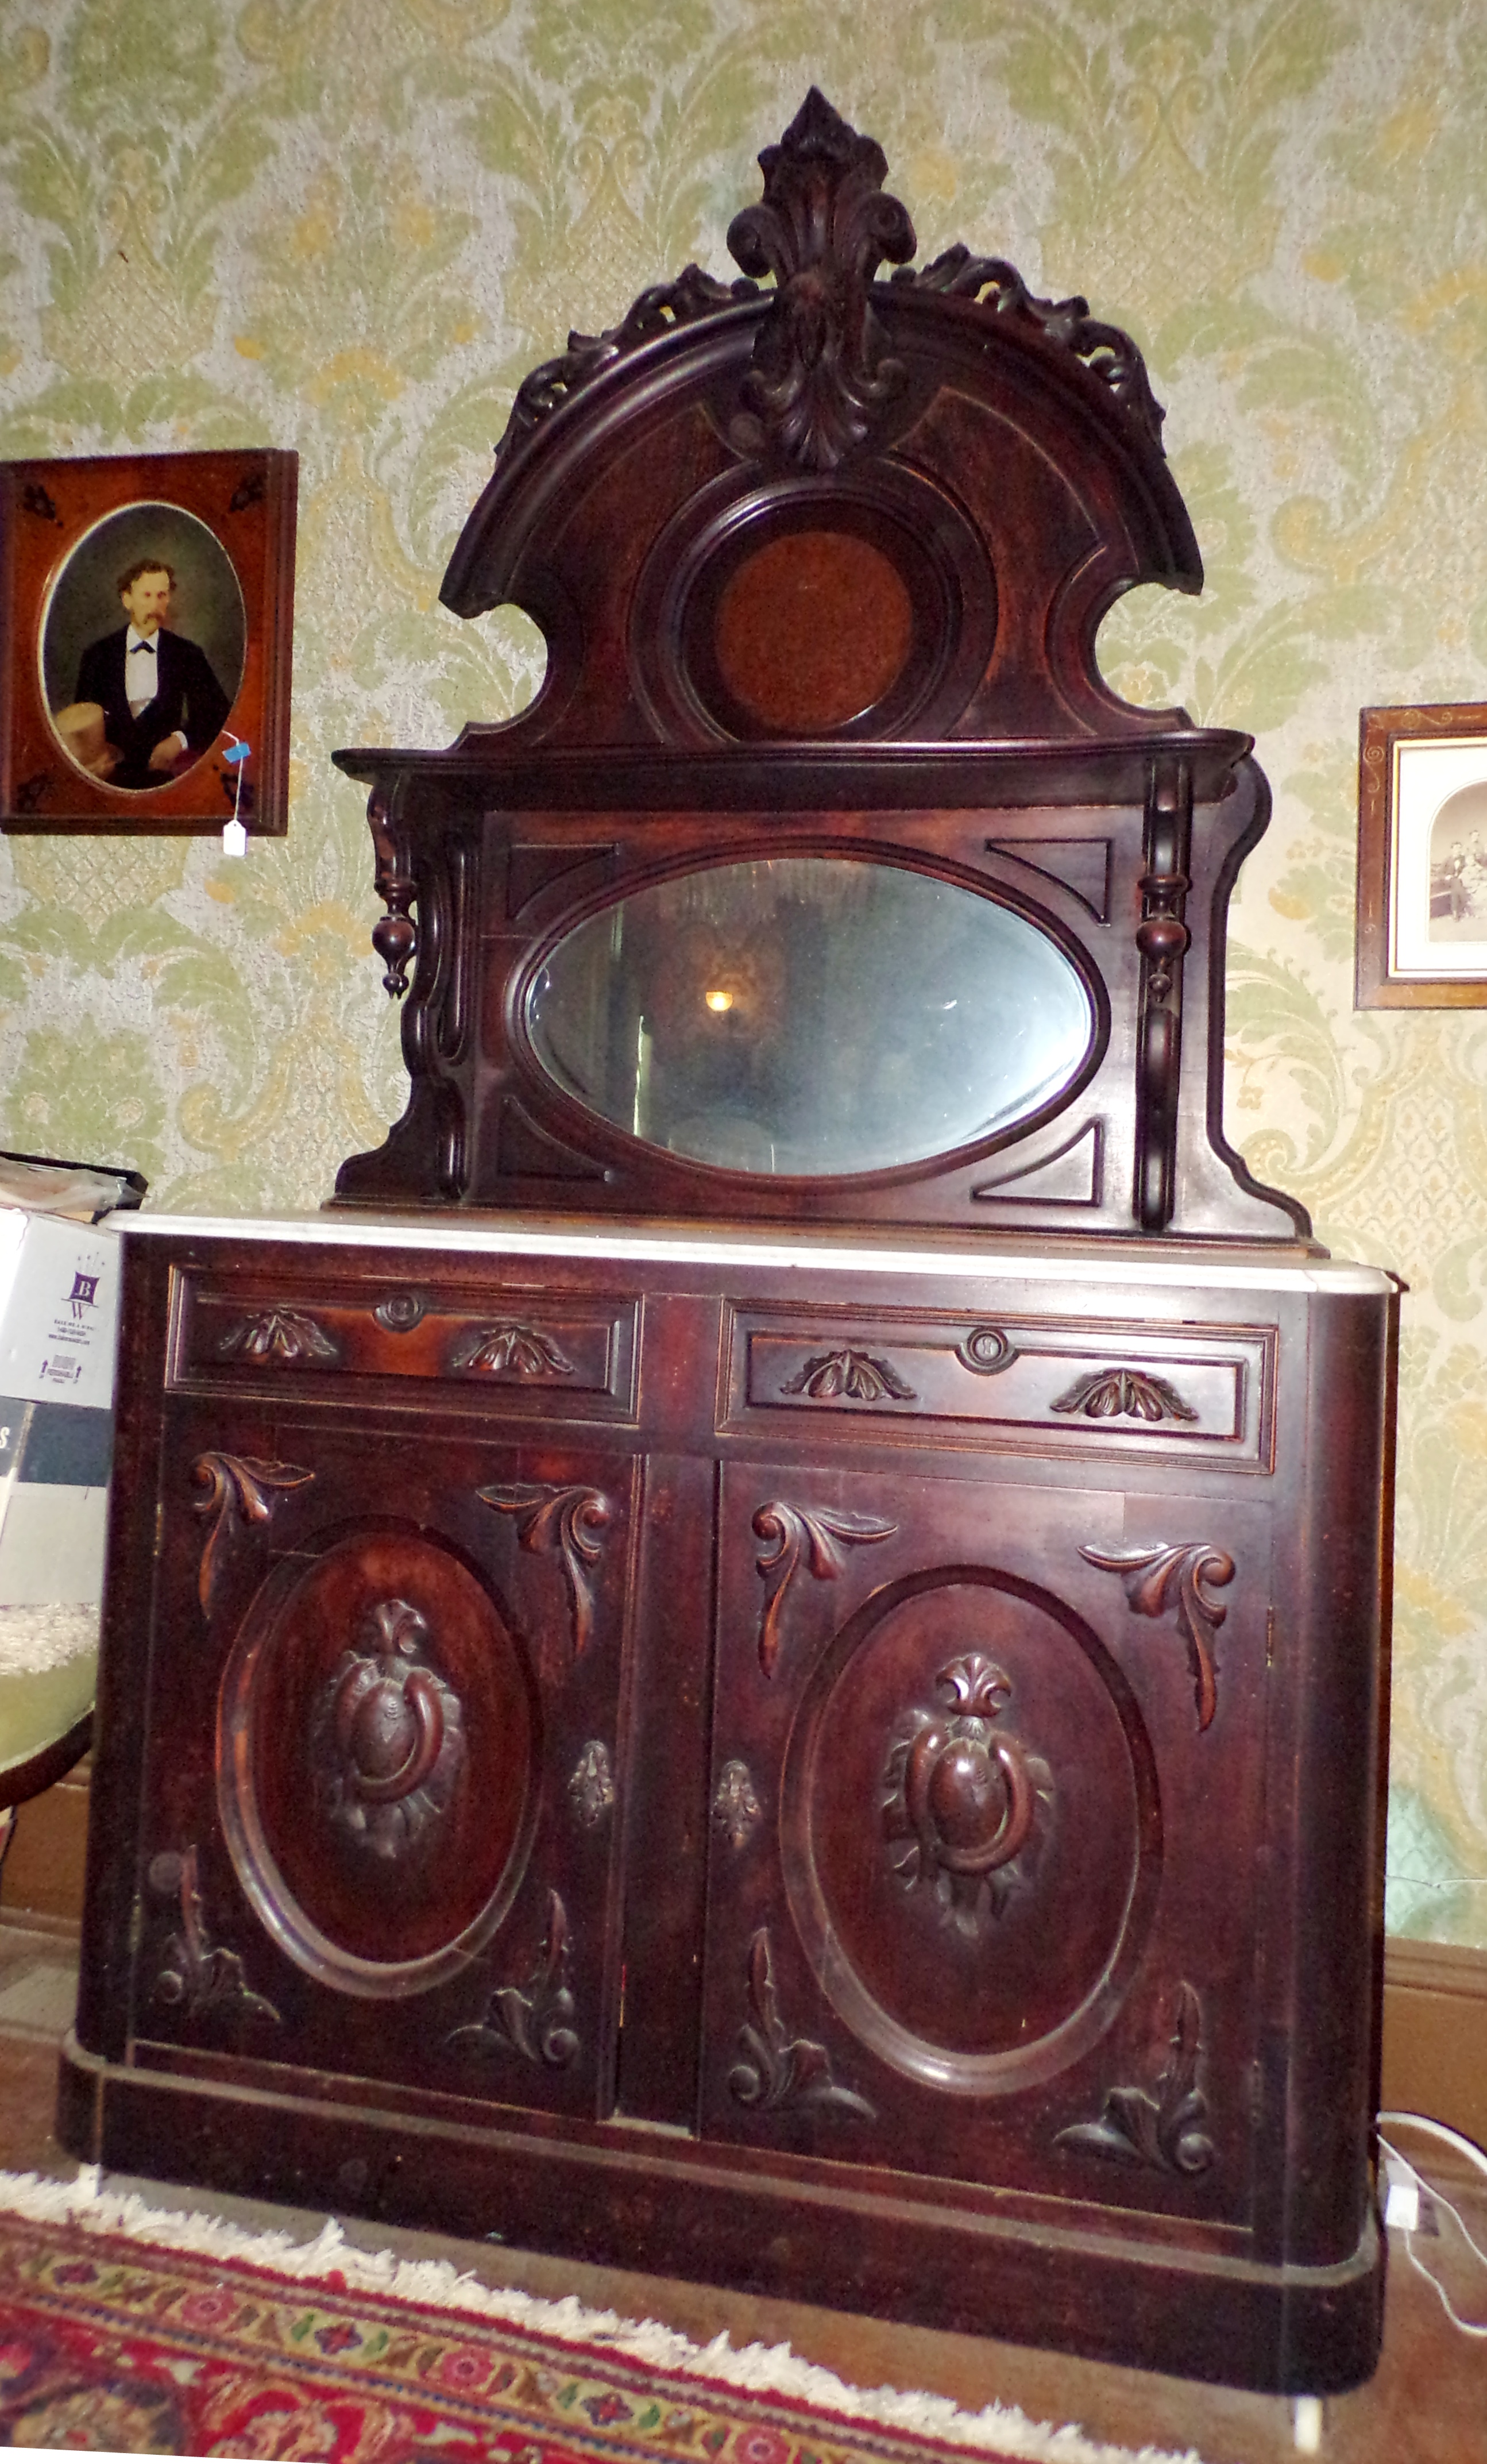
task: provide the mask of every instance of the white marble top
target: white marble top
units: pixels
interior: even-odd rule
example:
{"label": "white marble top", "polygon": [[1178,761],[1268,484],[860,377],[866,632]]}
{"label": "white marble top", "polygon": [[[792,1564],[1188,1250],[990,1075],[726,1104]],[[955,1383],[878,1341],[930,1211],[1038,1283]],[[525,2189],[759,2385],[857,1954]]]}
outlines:
{"label": "white marble top", "polygon": [[1273,1258],[1257,1244],[1236,1255],[1224,1244],[1204,1245],[1037,1240],[977,1244],[951,1231],[915,1238],[892,1231],[843,1233],[836,1227],[799,1230],[547,1217],[470,1215],[457,1210],[428,1218],[348,1210],[265,1218],[233,1218],[142,1213],[113,1219],[127,1237],[164,1235],[447,1253],[567,1258],[929,1276],[949,1274],[1246,1291],[1381,1292],[1393,1279],[1374,1266],[1322,1257],[1286,1245]]}

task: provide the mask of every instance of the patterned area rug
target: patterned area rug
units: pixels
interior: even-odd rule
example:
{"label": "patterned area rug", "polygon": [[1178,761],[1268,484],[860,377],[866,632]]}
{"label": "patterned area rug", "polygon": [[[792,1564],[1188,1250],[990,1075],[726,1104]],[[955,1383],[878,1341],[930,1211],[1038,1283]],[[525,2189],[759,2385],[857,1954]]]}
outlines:
{"label": "patterned area rug", "polygon": [[[1134,2455],[996,2406],[973,2416],[925,2394],[854,2388],[780,2347],[733,2350],[723,2337],[702,2349],[663,2326],[483,2286],[446,2264],[365,2255],[347,2244],[334,2221],[310,2244],[160,2210],[101,2189],[94,2167],[70,2184],[0,2173],[0,2446],[302,2460],[322,2464],[963,2464],[968,2453],[996,2464],[1138,2464]],[[1143,2449],[1139,2464],[1201,2464],[1193,2453],[1180,2459]]]}

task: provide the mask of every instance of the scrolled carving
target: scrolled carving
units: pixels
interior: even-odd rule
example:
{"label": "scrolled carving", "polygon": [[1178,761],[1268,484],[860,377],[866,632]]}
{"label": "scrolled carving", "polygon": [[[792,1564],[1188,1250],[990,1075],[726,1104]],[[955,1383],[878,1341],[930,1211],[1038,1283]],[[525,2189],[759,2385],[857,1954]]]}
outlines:
{"label": "scrolled carving", "polygon": [[570,331],[567,349],[530,371],[519,385],[505,430],[495,451],[498,468],[539,425],[619,358],[680,326],[758,296],[758,285],[746,279],[724,283],[691,263],[673,281],[650,286],[640,294],[618,324],[594,336]]}
{"label": "scrolled carving", "polygon": [[741,1852],[762,1817],[762,1810],[747,1764],[736,1758],[730,1760],[722,1769],[712,1802],[711,1816],[713,1825],[720,1830],[735,1853]]}
{"label": "scrolled carving", "polygon": [[23,510],[38,518],[57,527],[65,527],[53,496],[41,481],[32,480],[23,483],[20,492],[20,500]]}
{"label": "scrolled carving", "polygon": [[1214,2160],[1214,2143],[1200,2128],[1207,2116],[1207,2102],[1196,2084],[1201,2047],[1201,2013],[1197,1994],[1186,1982],[1178,1986],[1170,2058],[1154,2084],[1154,2093],[1131,2085],[1109,2089],[1099,2121],[1069,2125],[1057,2133],[1055,2143],[1121,2161],[1138,2163],[1192,2178],[1208,2169]]}
{"label": "scrolled carving", "polygon": [[788,1395],[802,1394],[815,1400],[841,1399],[876,1402],[888,1398],[904,1400],[915,1399],[915,1391],[887,1361],[847,1346],[832,1353],[816,1355],[806,1361],[798,1373],[782,1386],[781,1392]]}
{"label": "scrolled carving", "polygon": [[745,407],[730,425],[730,440],[743,452],[768,448],[808,470],[832,471],[867,440],[880,414],[904,385],[903,364],[885,354],[882,326],[868,299],[868,285],[885,258],[901,265],[916,246],[911,221],[901,203],[882,190],[887,165],[880,145],[852,130],[814,86],[779,143],[759,154],[765,190],[761,202],[735,215],[728,233],[729,250],[747,275],[774,275],[776,289],[759,328],[743,391]]}
{"label": "scrolled carving", "polygon": [[897,1525],[869,1515],[836,1509],[806,1509],[776,1499],[759,1506],[753,1518],[754,1533],[771,1546],[756,1559],[756,1570],[764,1580],[765,1595],[758,1639],[759,1662],[766,1677],[773,1675],[779,1646],[779,1625],[784,1597],[804,1555],[811,1574],[819,1580],[835,1580],[845,1570],[843,1549],[886,1539],[896,1533]]}
{"label": "scrolled carving", "polygon": [[547,1925],[541,1953],[524,1991],[512,1984],[494,1990],[483,2020],[456,2028],[445,2041],[454,2051],[514,2053],[533,2065],[554,2069],[569,2068],[580,2051],[580,2039],[572,2025],[576,2011],[575,1998],[567,1981],[570,1944],[565,1907],[557,1890],[548,1893]]}
{"label": "scrolled carving", "polygon": [[834,2081],[827,2050],[817,2041],[791,2037],[778,2010],[768,1928],[761,1927],[753,1935],[748,1965],[748,1991],[752,2018],[739,2030],[738,2059],[729,2075],[729,2091],[739,2104],[759,2111],[794,2106],[831,2110],[867,2120],[876,2119],[875,2110],[863,2097]]}
{"label": "scrolled carving", "polygon": [[1160,448],[1165,412],[1153,396],[1142,353],[1127,334],[1090,317],[1087,300],[1078,296],[1060,301],[1036,297],[1017,270],[1005,260],[976,256],[962,243],[955,243],[921,269],[903,268],[891,276],[893,284],[975,301],[1000,319],[1031,326],[1084,362],[1108,389],[1113,398]]}
{"label": "scrolled carving", "polygon": [[239,1356],[252,1360],[277,1359],[291,1364],[308,1360],[335,1361],[339,1357],[338,1345],[308,1313],[280,1307],[264,1310],[240,1320],[224,1333],[217,1344],[219,1357]]}
{"label": "scrolled carving", "polygon": [[1171,1384],[1149,1371],[1117,1367],[1090,1373],[1051,1404],[1052,1411],[1067,1415],[1081,1414],[1089,1419],[1129,1418],[1151,1423],[1170,1420],[1196,1422],[1200,1415],[1187,1404]]}
{"label": "scrolled carving", "polygon": [[503,1320],[476,1330],[461,1340],[448,1354],[450,1370],[496,1375],[509,1375],[526,1378],[540,1375],[573,1375],[574,1366],[554,1339],[537,1328],[512,1320]]}
{"label": "scrolled carving", "polygon": [[208,1617],[227,1537],[235,1515],[242,1525],[270,1522],[282,1497],[313,1481],[312,1471],[276,1461],[268,1462],[209,1450],[196,1458],[192,1466],[193,1482],[208,1493],[194,1503],[196,1514],[211,1518],[199,1567],[198,1593],[203,1613]]}
{"label": "scrolled carving", "polygon": [[1001,1329],[990,1324],[980,1324],[971,1330],[957,1346],[955,1355],[962,1365],[977,1375],[996,1375],[1012,1365],[1019,1356],[1017,1349]]}
{"label": "scrolled carving", "polygon": [[1236,1564],[1230,1553],[1206,1542],[1158,1545],[1106,1553],[1081,1546],[1080,1554],[1101,1570],[1124,1575],[1127,1603],[1135,1613],[1154,1618],[1163,1614],[1175,1584],[1178,1625],[1189,1645],[1200,1732],[1211,1724],[1216,1707],[1216,1681],[1213,1650],[1214,1639],[1227,1615],[1226,1605],[1212,1598],[1204,1586],[1208,1581],[1224,1588],[1235,1579]]}
{"label": "scrolled carving", "polygon": [[574,1657],[581,1656],[593,1634],[594,1597],[590,1572],[600,1561],[602,1538],[614,1516],[611,1502],[597,1490],[579,1485],[558,1486],[519,1484],[479,1489],[477,1497],[495,1510],[516,1517],[520,1547],[536,1554],[556,1547],[559,1551],[569,1589],[573,1619]]}
{"label": "scrolled carving", "polygon": [[152,1858],[147,1873],[152,1889],[178,1902],[181,1919],[180,1931],[168,1937],[154,1989],[155,1997],[168,2005],[183,2007],[192,2019],[210,2012],[229,2011],[240,2018],[282,2025],[280,2013],[270,2001],[247,1988],[242,1959],[234,1952],[209,1941],[200,1889],[197,1847],[193,1843],[181,1852],[164,1851]]}
{"label": "scrolled carving", "polygon": [[611,1761],[606,1745],[601,1740],[591,1740],[584,1746],[568,1784],[568,1795],[579,1822],[584,1829],[594,1830],[614,1806],[616,1794]]}
{"label": "scrolled carving", "polygon": [[405,1600],[390,1597],[372,1606],[322,1689],[312,1728],[311,1756],[321,1805],[338,1839],[389,1868],[405,1864],[438,1835],[466,1757],[462,1705],[456,1693],[426,1661],[430,1631],[422,1614]]}
{"label": "scrolled carving", "polygon": [[908,1730],[893,1743],[885,1775],[884,1827],[893,1867],[908,1892],[928,1885],[945,1921],[972,1939],[1003,1910],[1020,1868],[1035,1861],[1040,1813],[1053,1802],[1049,1767],[1008,1733],[992,1731],[1013,1688],[1005,1672],[983,1654],[972,1653],[948,1663],[934,1679],[945,1711],[913,1710]]}

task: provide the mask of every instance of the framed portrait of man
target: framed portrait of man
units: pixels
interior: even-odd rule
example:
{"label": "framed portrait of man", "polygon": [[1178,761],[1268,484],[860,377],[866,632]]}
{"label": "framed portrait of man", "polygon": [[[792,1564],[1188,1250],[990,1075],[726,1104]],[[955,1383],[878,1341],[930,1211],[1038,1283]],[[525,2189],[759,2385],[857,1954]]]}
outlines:
{"label": "framed portrait of man", "polygon": [[232,451],[16,462],[0,466],[0,823],[10,831],[208,834],[237,819],[251,835],[282,835],[287,825],[287,782],[297,457],[291,452],[250,448]]}
{"label": "framed portrait of man", "polygon": [[1368,707],[1360,714],[1360,819],[1355,1007],[1487,1007],[1487,704]]}

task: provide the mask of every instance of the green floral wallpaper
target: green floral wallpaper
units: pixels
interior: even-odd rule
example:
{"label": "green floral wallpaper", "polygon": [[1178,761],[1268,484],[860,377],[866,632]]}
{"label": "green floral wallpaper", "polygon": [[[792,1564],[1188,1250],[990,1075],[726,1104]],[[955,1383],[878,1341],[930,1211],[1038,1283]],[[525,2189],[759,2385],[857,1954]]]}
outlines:
{"label": "green floral wallpaper", "polygon": [[1080,290],[1145,346],[1210,574],[1202,602],[1137,592],[1107,621],[1101,656],[1120,691],[1255,731],[1278,795],[1274,828],[1245,871],[1233,919],[1230,1125],[1257,1170],[1304,1197],[1327,1243],[1406,1276],[1389,1910],[1395,1931],[1487,1943],[1487,1014],[1352,1012],[1356,710],[1362,702],[1487,697],[1487,48],[1472,0],[842,0],[834,11],[772,0],[0,0],[0,456],[271,443],[301,455],[291,836],[232,865],[206,842],[0,841],[0,1138],[139,1164],[162,1206],[243,1213],[318,1202],[342,1154],[375,1143],[402,1102],[395,1025],[366,943],[376,911],[359,795],[325,759],[342,742],[446,742],[468,717],[504,715],[535,690],[540,653],[520,618],[463,626],[436,605],[437,582],[522,371],[693,256],[724,273],[726,221],[757,187],[753,154],[784,126],[811,79],[883,143],[928,255],[956,237],[1012,257],[1041,291]]}

